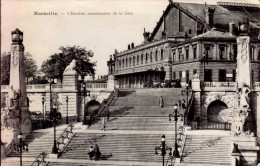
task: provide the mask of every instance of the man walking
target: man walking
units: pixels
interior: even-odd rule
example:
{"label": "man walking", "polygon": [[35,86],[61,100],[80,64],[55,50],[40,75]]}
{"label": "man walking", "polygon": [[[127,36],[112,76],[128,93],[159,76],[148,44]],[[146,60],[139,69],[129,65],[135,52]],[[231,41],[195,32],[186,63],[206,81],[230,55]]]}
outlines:
{"label": "man walking", "polygon": [[161,96],[159,100],[159,104],[162,109],[164,105],[164,102],[162,96]]}
{"label": "man walking", "polygon": [[106,119],[107,118],[103,117],[102,122],[102,126],[101,131],[104,130],[105,132],[106,128]]}

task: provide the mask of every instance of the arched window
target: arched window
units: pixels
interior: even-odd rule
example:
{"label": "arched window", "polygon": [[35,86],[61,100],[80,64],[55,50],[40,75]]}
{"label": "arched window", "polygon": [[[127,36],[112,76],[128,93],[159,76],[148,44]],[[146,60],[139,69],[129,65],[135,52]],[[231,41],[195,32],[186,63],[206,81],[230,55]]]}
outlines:
{"label": "arched window", "polygon": [[137,66],[139,63],[139,55],[137,55]]}
{"label": "arched window", "polygon": [[135,56],[133,56],[133,66],[135,66]]}
{"label": "arched window", "polygon": [[155,61],[158,61],[158,50],[156,50],[155,53]]}
{"label": "arched window", "polygon": [[150,62],[154,61],[153,60],[152,55],[152,51],[150,54]]}
{"label": "arched window", "polygon": [[143,54],[141,54],[141,64],[143,64]]}
{"label": "arched window", "polygon": [[163,60],[163,51],[165,50],[161,49],[161,60]]}

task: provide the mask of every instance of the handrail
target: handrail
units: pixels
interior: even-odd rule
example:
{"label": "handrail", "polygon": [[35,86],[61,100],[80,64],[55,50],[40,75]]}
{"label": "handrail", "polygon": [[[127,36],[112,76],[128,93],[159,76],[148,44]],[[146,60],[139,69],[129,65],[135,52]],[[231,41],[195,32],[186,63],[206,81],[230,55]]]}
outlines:
{"label": "handrail", "polygon": [[74,126],[73,124],[70,124],[63,132],[57,140],[58,152],[61,154],[65,149],[75,135],[72,130],[73,130]]}
{"label": "handrail", "polygon": [[95,119],[97,117],[99,117],[106,107],[106,106],[110,105],[110,104],[114,98],[114,93],[116,92],[112,91],[106,100],[104,100],[98,108],[98,110],[100,110],[96,116],[95,115]]}
{"label": "handrail", "polygon": [[42,163],[45,163],[47,166],[49,162],[46,162],[45,159],[46,155],[47,157],[47,153],[45,152],[41,152],[43,153],[40,153],[34,161],[31,166],[35,166],[33,165],[38,166]]}

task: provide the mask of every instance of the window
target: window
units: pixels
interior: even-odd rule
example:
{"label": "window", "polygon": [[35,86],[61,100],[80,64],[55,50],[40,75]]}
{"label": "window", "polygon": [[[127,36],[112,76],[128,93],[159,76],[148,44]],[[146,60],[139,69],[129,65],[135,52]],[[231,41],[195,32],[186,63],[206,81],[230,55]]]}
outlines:
{"label": "window", "polygon": [[186,70],[186,83],[190,82],[189,81],[189,70]]}
{"label": "window", "polygon": [[123,61],[122,68],[124,68],[124,58]]}
{"label": "window", "polygon": [[257,59],[259,62],[260,58],[260,50],[259,48],[258,53]]}
{"label": "window", "polygon": [[232,70],[233,76],[233,77],[232,81],[235,82],[236,80],[236,70]]}
{"label": "window", "polygon": [[150,62],[154,61],[153,60],[152,55],[152,51],[150,54]]}
{"label": "window", "polygon": [[128,58],[126,58],[126,62],[124,63],[126,63],[126,67],[128,67]]}
{"label": "window", "polygon": [[197,69],[194,69],[193,71],[193,75],[195,75],[197,73]]}
{"label": "window", "polygon": [[204,81],[207,82],[212,82],[212,70],[210,69],[205,69],[204,72]]}
{"label": "window", "polygon": [[205,44],[204,47],[204,55],[206,59],[206,60],[211,59],[211,45],[209,44]]}
{"label": "window", "polygon": [[254,78],[254,70],[252,70],[251,73],[251,81],[253,84],[255,79]]}
{"label": "window", "polygon": [[175,52],[177,51],[173,50],[172,53],[172,61],[175,62],[176,61],[176,57],[174,56],[176,56]]}
{"label": "window", "polygon": [[119,69],[121,68],[121,60],[118,61]]}
{"label": "window", "polygon": [[250,54],[251,60],[254,60],[254,46],[250,46]]}
{"label": "window", "polygon": [[197,59],[197,46],[195,44],[193,47],[193,59]]}
{"label": "window", "polygon": [[129,57],[129,67],[131,67],[132,63],[132,59],[133,58]]}
{"label": "window", "polygon": [[182,71],[179,71],[179,78],[181,81],[182,77]]}
{"label": "window", "polygon": [[161,60],[163,60],[163,54],[164,50],[162,48],[161,50]]}
{"label": "window", "polygon": [[237,45],[233,45],[233,46],[234,59],[232,60],[237,60]]}
{"label": "window", "polygon": [[158,50],[156,50],[155,53],[155,61],[158,61]]}
{"label": "window", "polygon": [[143,64],[143,54],[141,54],[141,64]]}
{"label": "window", "polygon": [[135,56],[133,56],[133,66],[135,66]]}
{"label": "window", "polygon": [[148,53],[146,53],[146,64],[148,61]]}
{"label": "window", "polygon": [[226,70],[222,69],[220,69],[219,72],[219,82],[226,82]]}
{"label": "window", "polygon": [[185,48],[186,54],[186,60],[189,60],[189,47],[187,47]]}
{"label": "window", "polygon": [[137,55],[137,66],[139,63],[139,55]]}
{"label": "window", "polygon": [[260,82],[260,71],[259,69],[258,76],[258,82]]}
{"label": "window", "polygon": [[182,48],[180,48],[178,49],[179,55],[179,61],[183,61],[184,59],[184,55],[182,53]]}
{"label": "window", "polygon": [[173,72],[173,80],[176,80],[176,72]]}
{"label": "window", "polygon": [[226,58],[225,52],[226,48],[226,46],[224,45],[219,45],[219,59],[221,60],[225,60]]}

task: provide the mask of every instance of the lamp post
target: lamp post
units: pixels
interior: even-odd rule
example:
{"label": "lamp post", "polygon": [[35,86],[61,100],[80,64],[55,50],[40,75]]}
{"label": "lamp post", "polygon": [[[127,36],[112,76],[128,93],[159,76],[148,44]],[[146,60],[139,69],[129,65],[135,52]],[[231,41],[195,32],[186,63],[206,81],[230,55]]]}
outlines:
{"label": "lamp post", "polygon": [[46,98],[42,97],[42,106],[43,116],[42,127],[44,130],[45,126],[45,118],[44,105],[45,99]]}
{"label": "lamp post", "polygon": [[90,95],[90,91],[86,90],[86,85],[84,81],[84,79],[82,80],[83,94],[83,113],[84,111],[83,116],[84,116],[83,119],[83,124],[86,125],[87,123],[87,118],[86,120],[87,112],[87,110],[85,113],[85,108],[86,110],[85,105],[85,101],[86,103],[85,99],[86,95],[88,98]]}
{"label": "lamp post", "polygon": [[66,103],[67,113],[66,120],[66,124],[68,124],[68,101],[69,99],[67,95],[66,98]]}
{"label": "lamp post", "polygon": [[18,134],[19,143],[15,144],[14,149],[16,151],[20,153],[20,166],[22,166],[22,152],[24,149],[27,153],[29,149],[28,148],[28,144],[23,142],[23,134],[20,132],[19,136]]}
{"label": "lamp post", "polygon": [[163,159],[163,166],[164,166],[164,160],[166,153],[167,150],[170,150],[169,155],[170,156],[172,156],[172,152],[171,154],[172,148],[170,148],[166,145],[165,141],[166,142],[164,133],[161,138],[161,145],[159,147],[155,147],[155,154],[158,155],[157,149],[158,151],[159,149],[161,151],[161,155]]}
{"label": "lamp post", "polygon": [[51,112],[50,113],[50,117],[53,121],[54,131],[54,144],[52,149],[52,153],[55,154],[59,153],[58,152],[58,150],[56,142],[56,123],[57,119],[61,119],[61,115],[60,114],[57,110],[57,109],[56,105],[54,105]]}
{"label": "lamp post", "polygon": [[171,121],[171,117],[174,116],[175,126],[175,137],[174,150],[173,154],[175,158],[179,158],[180,157],[178,149],[177,138],[177,125],[178,117],[182,117],[182,114],[178,114],[177,109],[178,109],[178,105],[176,104],[173,105],[174,110],[174,114],[169,114],[169,121]]}
{"label": "lamp post", "polygon": [[[184,96],[186,91],[186,100],[185,111],[184,115],[186,115],[188,112],[188,106],[189,102],[188,104],[189,101],[188,96],[189,98],[190,86],[188,83],[186,83],[185,88],[186,89],[181,91],[181,95]],[[184,119],[185,125],[187,121],[185,120],[187,119]],[[185,118],[186,116],[183,117]]]}

